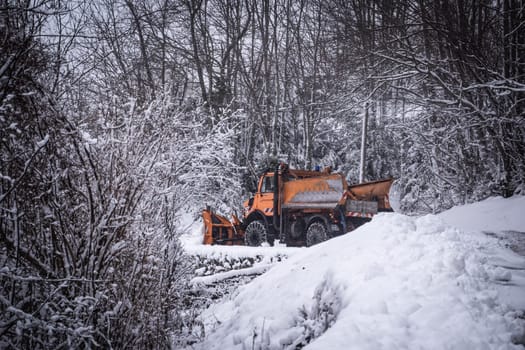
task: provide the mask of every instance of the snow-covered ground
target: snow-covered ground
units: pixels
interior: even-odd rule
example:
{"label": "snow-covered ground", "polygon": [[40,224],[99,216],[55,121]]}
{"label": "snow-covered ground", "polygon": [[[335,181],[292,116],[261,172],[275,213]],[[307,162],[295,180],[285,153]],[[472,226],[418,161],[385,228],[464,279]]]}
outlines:
{"label": "snow-covered ground", "polygon": [[266,264],[268,271],[242,287],[231,297],[207,309],[202,316],[207,332],[206,340],[192,347],[199,349],[376,349],[504,349],[522,348],[525,341],[525,257],[515,252],[525,231],[525,197],[515,197],[510,199],[494,198],[475,204],[454,208],[436,216],[410,217],[395,213],[377,215],[371,222],[348,234],[307,249],[226,247],[204,247],[198,244],[197,235],[185,242],[186,249],[196,254],[222,257],[232,254],[239,256],[250,254],[272,256],[272,250],[289,257],[278,264]]}

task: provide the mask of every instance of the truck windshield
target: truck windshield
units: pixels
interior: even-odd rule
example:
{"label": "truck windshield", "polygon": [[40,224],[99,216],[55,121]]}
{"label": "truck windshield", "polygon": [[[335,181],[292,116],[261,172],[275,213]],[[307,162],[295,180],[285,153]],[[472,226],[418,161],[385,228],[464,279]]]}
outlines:
{"label": "truck windshield", "polygon": [[265,176],[262,183],[261,192],[266,193],[275,191],[274,190],[274,177],[272,176]]}

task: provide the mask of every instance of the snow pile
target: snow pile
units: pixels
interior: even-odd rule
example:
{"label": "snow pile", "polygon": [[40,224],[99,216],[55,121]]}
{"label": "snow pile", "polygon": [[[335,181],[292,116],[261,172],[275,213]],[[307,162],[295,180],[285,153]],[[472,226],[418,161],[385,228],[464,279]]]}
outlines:
{"label": "snow pile", "polygon": [[[268,272],[242,287],[234,299],[210,306],[203,316],[208,335],[204,342],[195,346],[199,349],[294,349],[304,347],[311,349],[508,349],[523,347],[512,343],[524,342],[523,332],[525,327],[522,313],[515,311],[501,300],[495,286],[513,281],[513,271],[493,264],[481,248],[490,241],[497,245],[497,239],[480,233],[465,233],[446,224],[441,218],[431,215],[418,218],[409,217],[398,214],[380,214],[372,222],[348,234],[308,249],[301,250],[284,262],[274,265]],[[525,265],[525,259],[511,252],[505,252],[517,262]]]}
{"label": "snow pile", "polygon": [[438,215],[445,221],[454,226],[467,231],[501,232],[506,231],[512,231],[525,232],[525,196],[515,196],[507,199],[500,197],[492,197],[480,202],[467,205],[454,207]]}
{"label": "snow pile", "polygon": [[[495,271],[498,282],[495,286],[500,298],[515,309],[525,310],[525,261],[523,257],[525,253],[525,196],[517,196],[509,198],[495,197],[479,202],[467,205],[455,207],[438,215],[447,223],[475,236],[475,245],[483,254],[491,265],[498,267]],[[512,250],[521,254],[521,256],[514,254]],[[485,235],[479,235],[479,231],[485,233]]]}
{"label": "snow pile", "polygon": [[292,255],[301,250],[306,250],[306,248],[293,248],[280,245],[277,240],[275,247],[265,246],[260,247],[238,246],[216,245],[206,245],[202,244],[202,233],[199,233],[199,241],[189,238],[183,237],[182,242],[185,252],[191,255],[196,255],[213,259],[223,259],[226,257],[234,258],[253,257],[261,256],[272,257],[287,256]]}

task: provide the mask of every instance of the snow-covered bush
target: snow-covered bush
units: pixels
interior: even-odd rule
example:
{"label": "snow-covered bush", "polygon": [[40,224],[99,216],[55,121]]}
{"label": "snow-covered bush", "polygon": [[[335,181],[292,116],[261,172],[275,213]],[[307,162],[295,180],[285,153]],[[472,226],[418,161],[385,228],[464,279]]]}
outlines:
{"label": "snow-covered bush", "polygon": [[314,291],[313,302],[311,306],[303,306],[299,311],[294,327],[296,331],[300,330],[297,337],[290,343],[286,342],[283,344],[286,349],[301,349],[316,338],[320,336],[330,328],[336,321],[338,315],[343,306],[341,298],[342,294],[341,287],[333,278],[331,273],[327,272],[324,278]]}
{"label": "snow-covered bush", "polygon": [[220,272],[224,272],[249,268],[261,263],[268,264],[279,262],[287,258],[287,256],[280,254],[266,256],[258,254],[253,256],[229,256],[225,254],[215,254],[211,256],[204,254],[202,255],[196,254],[192,256],[194,263],[194,272],[196,276],[209,276]]}
{"label": "snow-covered bush", "polygon": [[[0,347],[25,348],[167,348],[172,342],[170,330],[178,325],[187,268],[177,238],[174,215],[179,205],[173,206],[173,189],[159,171],[160,155],[170,158],[163,146],[172,142],[168,133],[173,130],[159,124],[169,120],[169,109],[157,120],[146,110],[134,109],[132,102],[115,109],[111,104],[106,105],[104,120],[89,104],[79,105],[70,115],[61,110],[41,78],[47,72],[45,47],[33,38],[22,41],[17,40],[17,32],[1,36],[14,39],[1,50],[0,103],[0,137],[2,141],[0,191]],[[165,104],[159,103],[151,108],[157,114]],[[88,120],[95,122],[89,126],[83,122]]]}

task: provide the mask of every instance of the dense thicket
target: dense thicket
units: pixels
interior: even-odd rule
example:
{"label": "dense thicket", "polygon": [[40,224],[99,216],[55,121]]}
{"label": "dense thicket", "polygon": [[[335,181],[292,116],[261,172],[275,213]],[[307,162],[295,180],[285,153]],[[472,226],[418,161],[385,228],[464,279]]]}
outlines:
{"label": "dense thicket", "polygon": [[299,1],[199,0],[157,1],[96,1],[91,8],[89,32],[102,40],[91,46],[98,88],[126,98],[133,96],[140,103],[163,96],[185,108],[203,108],[208,124],[235,115],[238,123],[228,124],[237,133],[232,147],[234,164],[250,173],[268,158],[278,158],[298,167],[310,168],[316,165],[330,165],[348,174],[350,181],[357,181],[362,118],[368,118],[366,176],[368,180],[388,176],[398,177],[405,210],[433,211],[493,194],[508,196],[523,189],[524,173],[524,66],[523,2],[515,0],[494,1]]}
{"label": "dense thicket", "polygon": [[67,347],[164,348],[192,330],[182,299],[186,268],[177,239],[180,232],[179,216],[181,212],[197,213],[206,203],[226,211],[238,209],[257,172],[277,158],[300,168],[328,165],[347,174],[350,183],[358,180],[362,119],[367,117],[365,179],[397,176],[404,210],[433,211],[491,195],[508,196],[525,191],[525,4],[522,0],[413,1],[279,0],[148,0],[34,1],[0,0],[0,347],[27,348]]}

